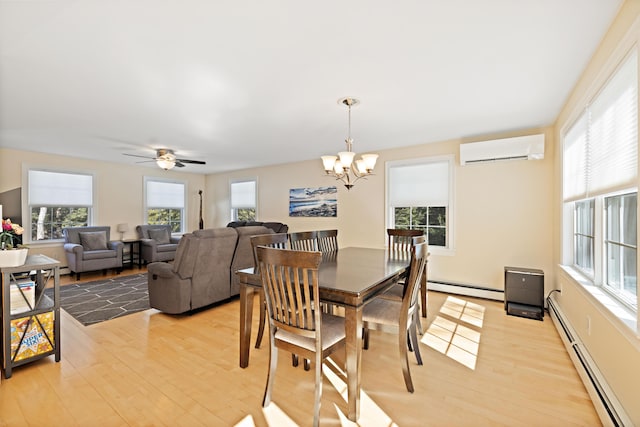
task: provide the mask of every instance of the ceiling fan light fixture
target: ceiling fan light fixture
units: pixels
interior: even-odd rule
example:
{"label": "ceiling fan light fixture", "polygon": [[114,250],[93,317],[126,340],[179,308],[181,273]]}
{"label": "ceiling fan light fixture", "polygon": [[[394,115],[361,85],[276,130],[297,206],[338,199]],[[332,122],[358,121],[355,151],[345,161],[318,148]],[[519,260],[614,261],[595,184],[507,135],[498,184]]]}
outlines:
{"label": "ceiling fan light fixture", "polygon": [[158,157],[156,158],[156,162],[159,167],[165,170],[173,169],[176,165],[176,157],[171,150],[164,149],[160,149],[157,151]]}

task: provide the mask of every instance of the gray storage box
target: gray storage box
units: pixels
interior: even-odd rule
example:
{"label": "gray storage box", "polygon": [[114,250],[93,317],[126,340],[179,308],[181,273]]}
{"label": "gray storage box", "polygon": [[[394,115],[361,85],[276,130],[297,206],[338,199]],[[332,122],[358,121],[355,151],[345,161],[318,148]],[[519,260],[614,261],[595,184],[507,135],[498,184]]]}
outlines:
{"label": "gray storage box", "polygon": [[544,273],[542,270],[516,267],[505,267],[505,299],[504,304],[507,314],[537,319],[542,320],[544,316]]}

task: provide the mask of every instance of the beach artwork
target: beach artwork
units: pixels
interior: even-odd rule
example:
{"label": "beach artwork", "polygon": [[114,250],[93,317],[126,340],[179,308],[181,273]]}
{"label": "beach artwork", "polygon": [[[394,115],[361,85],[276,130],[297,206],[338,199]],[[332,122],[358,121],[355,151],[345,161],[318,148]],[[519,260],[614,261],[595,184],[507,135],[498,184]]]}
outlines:
{"label": "beach artwork", "polygon": [[306,188],[290,189],[289,204],[289,217],[337,217],[337,187],[332,186],[330,187]]}

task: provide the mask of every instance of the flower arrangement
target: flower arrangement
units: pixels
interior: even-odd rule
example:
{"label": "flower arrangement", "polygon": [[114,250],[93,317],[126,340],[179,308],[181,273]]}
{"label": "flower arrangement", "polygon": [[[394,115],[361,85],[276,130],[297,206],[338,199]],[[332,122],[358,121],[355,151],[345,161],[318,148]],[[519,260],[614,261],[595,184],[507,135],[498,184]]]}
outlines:
{"label": "flower arrangement", "polygon": [[4,250],[8,249],[12,249],[16,246],[20,246],[15,244],[18,236],[22,235],[24,231],[23,227],[18,224],[12,223],[10,219],[3,220],[2,221],[2,228],[0,234],[0,249]]}

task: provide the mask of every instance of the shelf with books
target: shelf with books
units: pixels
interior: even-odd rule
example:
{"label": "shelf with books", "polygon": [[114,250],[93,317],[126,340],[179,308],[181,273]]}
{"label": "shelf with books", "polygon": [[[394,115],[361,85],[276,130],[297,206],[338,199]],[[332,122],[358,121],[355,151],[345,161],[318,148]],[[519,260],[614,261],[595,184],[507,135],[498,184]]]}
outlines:
{"label": "shelf with books", "polygon": [[[28,257],[25,264],[17,267],[4,267],[0,269],[2,281],[2,308],[0,312],[2,320],[2,367],[6,378],[10,378],[12,374],[12,368],[54,354],[56,362],[60,360],[60,310],[59,273],[59,262],[43,255],[34,255]],[[53,299],[47,296],[44,291],[50,279],[53,283]]]}

